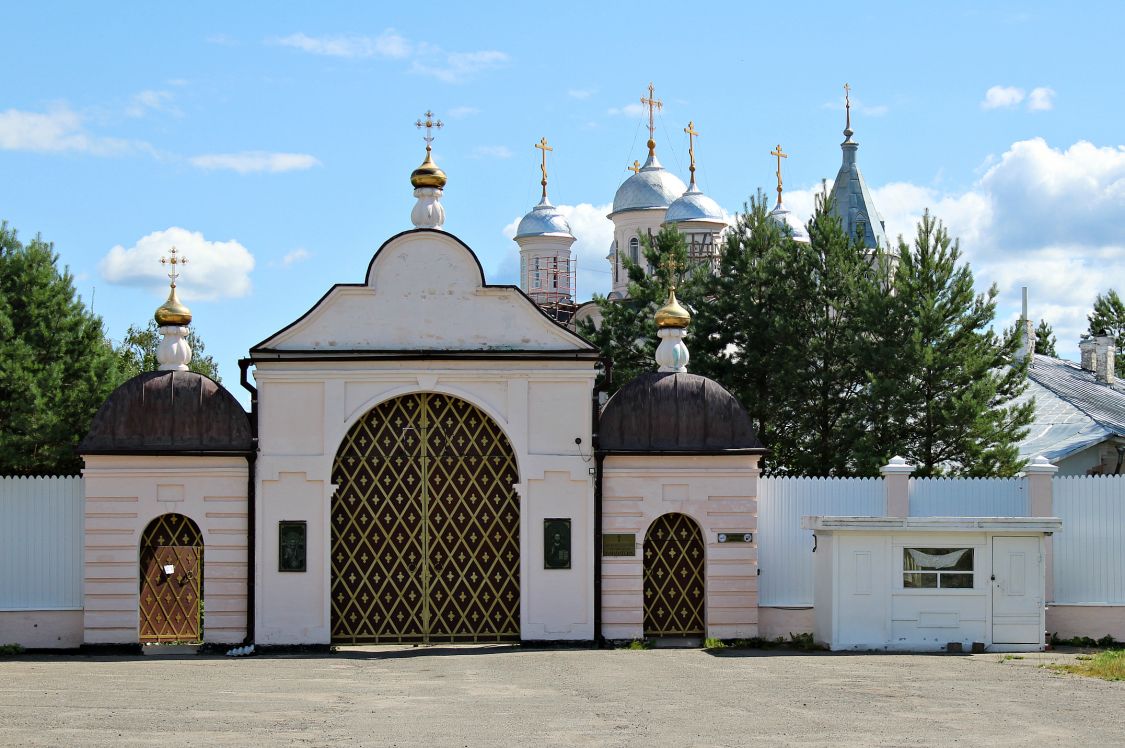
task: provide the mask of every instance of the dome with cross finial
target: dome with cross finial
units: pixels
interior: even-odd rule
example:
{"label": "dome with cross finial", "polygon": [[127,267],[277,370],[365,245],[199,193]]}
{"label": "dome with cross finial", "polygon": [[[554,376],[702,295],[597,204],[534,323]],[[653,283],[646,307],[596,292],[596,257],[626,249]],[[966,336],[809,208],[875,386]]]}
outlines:
{"label": "dome with cross finial", "polygon": [[618,188],[614,197],[611,215],[628,211],[641,210],[666,209],[688,189],[681,180],[661,165],[653,151],[649,156],[644,165]]}

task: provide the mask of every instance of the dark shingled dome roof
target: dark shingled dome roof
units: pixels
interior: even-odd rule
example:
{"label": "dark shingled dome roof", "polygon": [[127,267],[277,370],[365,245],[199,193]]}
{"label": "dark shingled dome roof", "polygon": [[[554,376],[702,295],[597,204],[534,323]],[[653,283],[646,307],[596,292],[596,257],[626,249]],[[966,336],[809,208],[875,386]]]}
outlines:
{"label": "dark shingled dome roof", "polygon": [[640,375],[624,386],[609,400],[602,413],[599,429],[599,450],[613,453],[760,454],[765,452],[748,415],[737,399],[712,379],[687,373],[664,373],[653,372]]}
{"label": "dark shingled dome roof", "polygon": [[248,454],[254,450],[249,418],[235,398],[222,386],[204,375],[188,371],[159,371],[140,374],[115,389],[95,415],[89,432],[79,445],[79,452],[85,454]]}

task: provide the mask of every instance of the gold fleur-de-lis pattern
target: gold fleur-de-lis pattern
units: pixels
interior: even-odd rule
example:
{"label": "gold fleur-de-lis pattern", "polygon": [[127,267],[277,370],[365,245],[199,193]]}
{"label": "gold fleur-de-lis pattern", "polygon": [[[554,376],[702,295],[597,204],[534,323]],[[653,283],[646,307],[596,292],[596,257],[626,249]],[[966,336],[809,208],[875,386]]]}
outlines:
{"label": "gold fleur-de-lis pattern", "polygon": [[[199,529],[188,517],[175,513],[162,515],[151,522],[142,535],[140,554],[140,606],[139,637],[141,642],[196,642],[201,640],[202,626],[200,603],[203,587],[203,542]],[[172,572],[166,573],[165,568],[171,566]]]}
{"label": "gold fleur-de-lis pattern", "polygon": [[704,632],[705,582],[704,570],[705,547],[702,535],[694,521],[684,514],[671,513],[660,516],[652,525],[645,536],[643,556],[644,636],[649,637],[703,636]]}
{"label": "gold fleur-de-lis pattern", "polygon": [[333,498],[331,522],[332,628],[334,642],[501,641],[519,638],[519,500],[512,487],[518,480],[513,449],[497,425],[474,405],[442,394],[419,393],[386,401],[370,411],[346,435],[334,461],[333,480],[339,486]]}

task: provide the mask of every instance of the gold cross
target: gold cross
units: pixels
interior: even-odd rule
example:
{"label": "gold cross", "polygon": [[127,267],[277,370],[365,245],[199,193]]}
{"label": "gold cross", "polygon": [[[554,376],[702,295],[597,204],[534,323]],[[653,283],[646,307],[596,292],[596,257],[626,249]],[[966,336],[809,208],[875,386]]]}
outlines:
{"label": "gold cross", "polygon": [[627,167],[627,169],[635,173],[639,173],[641,167],[638,160],[634,160],[633,165]]}
{"label": "gold cross", "polygon": [[554,151],[548,144],[547,138],[543,137],[540,142],[533,146],[542,151],[542,157],[541,168],[542,178],[541,182],[542,188],[542,196],[545,200],[547,196],[547,177],[548,179],[546,164],[547,151]]}
{"label": "gold cross", "polygon": [[659,264],[662,269],[669,275],[670,290],[675,291],[676,287],[676,277],[677,272],[684,269],[684,266],[679,263],[675,256],[668,252],[664,257]]}
{"label": "gold cross", "polygon": [[695,162],[693,140],[694,137],[699,135],[700,133],[694,129],[694,125],[693,121],[689,121],[689,125],[684,130],[685,133],[689,135],[689,149],[690,165],[689,169],[691,176],[690,180],[693,186],[695,182]]}
{"label": "gold cross", "polygon": [[654,98],[654,85],[650,82],[648,89],[649,95],[647,98],[641,97],[640,102],[649,107],[649,147],[651,156],[655,146],[654,137],[655,126],[654,123],[654,114],[656,110],[662,109],[663,102]]}
{"label": "gold cross", "polygon": [[781,159],[789,156],[782,152],[781,144],[778,144],[776,150],[771,151],[771,155],[775,156],[777,160],[777,169],[776,174],[777,178],[777,182],[778,204],[780,205],[781,202],[782,188]]}
{"label": "gold cross", "polygon": [[177,270],[177,267],[188,263],[188,258],[179,256],[177,249],[173,246],[169,252],[170,257],[161,257],[159,262],[163,265],[171,265],[171,271],[168,275],[171,281],[171,287],[176,288],[176,281],[180,274]]}
{"label": "gold cross", "polygon": [[440,129],[445,125],[439,120],[435,120],[432,111],[428,110],[424,114],[425,120],[420,119],[416,121],[416,127],[420,129],[424,127],[426,131],[424,138],[426,145],[428,153],[431,149],[431,144],[434,139],[431,129]]}
{"label": "gold cross", "polygon": [[851,88],[849,84],[844,83],[846,111],[846,129],[850,129],[850,92]]}

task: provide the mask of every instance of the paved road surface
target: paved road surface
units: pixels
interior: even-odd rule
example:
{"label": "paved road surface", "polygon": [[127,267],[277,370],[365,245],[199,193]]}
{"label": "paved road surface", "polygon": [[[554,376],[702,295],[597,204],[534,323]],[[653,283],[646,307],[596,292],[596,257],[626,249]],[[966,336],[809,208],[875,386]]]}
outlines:
{"label": "paved road surface", "polygon": [[498,646],[424,649],[373,647],[315,656],[265,656],[248,658],[27,656],[0,661],[0,745],[198,745],[579,746],[794,745],[1125,745],[1125,685],[1057,674],[1037,666],[1054,654],[1004,661],[997,655],[950,656],[809,654],[764,652],[533,650]]}

